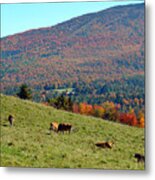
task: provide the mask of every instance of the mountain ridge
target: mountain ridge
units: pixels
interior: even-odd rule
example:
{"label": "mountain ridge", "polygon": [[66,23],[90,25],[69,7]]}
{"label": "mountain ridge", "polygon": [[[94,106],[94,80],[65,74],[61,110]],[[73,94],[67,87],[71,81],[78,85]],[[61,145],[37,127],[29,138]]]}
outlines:
{"label": "mountain ridge", "polygon": [[24,82],[30,85],[33,89],[42,91],[46,85],[51,86],[67,87],[84,82],[87,84],[94,83],[94,88],[97,81],[102,81],[101,89],[106,82],[120,80],[125,77],[125,78],[144,75],[144,4],[142,4],[122,6],[115,7],[95,13],[87,14],[64,22],[52,27],[28,31],[24,33],[15,35],[1,39],[1,56],[2,72],[0,77],[2,84],[2,92],[12,92]]}
{"label": "mountain ridge", "polygon": [[24,33],[28,33],[32,31],[45,30],[52,28],[56,26],[62,25],[67,22],[69,21],[76,20],[74,19],[82,17],[87,16],[99,14],[103,14],[102,13],[104,14],[105,12],[106,10],[106,12],[110,10],[111,12],[111,9],[118,9],[116,10],[126,7],[133,7],[131,6],[137,7],[144,6],[144,3],[132,4],[132,3],[128,5],[121,5],[115,6],[102,10],[96,12],[92,12],[85,14],[80,15],[76,17],[74,17],[70,19],[66,20],[62,22],[60,22],[51,26],[49,26],[34,28],[30,29],[20,32],[9,35],[6,36],[1,38],[2,39],[3,39],[13,36],[18,35],[22,35]]}

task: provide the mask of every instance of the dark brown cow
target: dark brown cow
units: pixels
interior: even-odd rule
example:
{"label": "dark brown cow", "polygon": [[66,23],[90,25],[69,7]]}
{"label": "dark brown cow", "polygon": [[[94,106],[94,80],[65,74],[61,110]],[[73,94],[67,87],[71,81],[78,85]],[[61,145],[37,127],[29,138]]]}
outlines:
{"label": "dark brown cow", "polygon": [[134,156],[137,160],[138,164],[140,162],[145,162],[145,156],[138,153],[137,152]]}
{"label": "dark brown cow", "polygon": [[9,115],[8,118],[8,120],[10,124],[10,126],[13,126],[14,117],[11,115]]}
{"label": "dark brown cow", "polygon": [[71,124],[64,123],[60,123],[58,127],[58,131],[56,132],[63,132],[64,134],[65,130],[67,132],[68,131],[70,133],[72,126]]}
{"label": "dark brown cow", "polygon": [[99,142],[94,145],[98,146],[96,147],[107,148],[111,149],[114,143],[109,141],[106,142],[104,141],[100,142]]}

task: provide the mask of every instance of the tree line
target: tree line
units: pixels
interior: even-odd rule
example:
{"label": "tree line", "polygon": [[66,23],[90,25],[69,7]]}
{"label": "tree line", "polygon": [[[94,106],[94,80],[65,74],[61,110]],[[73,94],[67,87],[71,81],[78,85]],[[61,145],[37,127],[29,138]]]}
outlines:
{"label": "tree line", "polygon": [[[49,100],[43,102],[43,104],[51,106],[58,109],[69,111],[75,113],[102,118],[108,120],[118,122],[132,126],[135,126],[143,128],[145,127],[145,121],[144,110],[142,109],[137,112],[135,112],[134,108],[132,108],[130,107],[128,111],[124,112],[122,111],[121,104],[112,102],[113,101],[106,101],[99,105],[97,104],[92,105],[85,102],[81,102],[79,103],[73,102],[73,101],[70,96],[66,96],[63,94],[61,94],[61,95],[54,98],[48,99]],[[31,100],[32,98],[32,92],[30,88],[25,84],[23,84],[20,88],[20,90],[18,94],[17,92],[17,96],[22,99],[27,99]],[[124,103],[128,104],[129,102],[126,100],[124,100]],[[138,99],[135,99],[136,102],[139,102]]]}

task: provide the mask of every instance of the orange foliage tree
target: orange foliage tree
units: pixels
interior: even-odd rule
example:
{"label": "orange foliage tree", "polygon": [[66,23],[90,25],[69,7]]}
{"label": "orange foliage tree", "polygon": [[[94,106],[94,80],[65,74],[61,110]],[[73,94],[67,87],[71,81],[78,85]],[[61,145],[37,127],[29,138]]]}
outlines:
{"label": "orange foliage tree", "polygon": [[105,110],[102,106],[96,105],[94,105],[93,108],[93,115],[97,117],[103,118],[104,116]]}
{"label": "orange foliage tree", "polygon": [[80,113],[82,114],[91,115],[93,112],[93,106],[86,103],[80,103],[79,108]]}
{"label": "orange foliage tree", "polygon": [[145,119],[144,114],[141,110],[138,114],[139,127],[144,128],[145,126]]}

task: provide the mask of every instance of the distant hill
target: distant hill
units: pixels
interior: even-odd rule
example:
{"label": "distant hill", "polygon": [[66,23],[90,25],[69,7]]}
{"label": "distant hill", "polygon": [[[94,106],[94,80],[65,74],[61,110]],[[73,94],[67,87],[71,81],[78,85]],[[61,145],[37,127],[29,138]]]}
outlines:
{"label": "distant hill", "polygon": [[[30,85],[34,90],[42,91],[54,86],[57,88],[63,87],[72,88],[76,87],[79,82],[83,82],[87,84],[93,83],[94,89],[97,82],[102,82],[101,87],[107,82],[119,81],[123,78],[133,78],[141,75],[143,80],[144,70],[144,4],[137,4],[135,5],[131,5],[114,7],[109,9],[94,13],[87,14],[67,21],[51,27],[32,30],[6,37],[1,39],[1,63],[2,67],[0,76],[2,93],[13,94],[22,83],[24,82]],[[144,85],[142,88],[144,91]]]}
{"label": "distant hill", "polygon": [[[19,99],[14,97],[1,95],[1,119],[0,123],[1,135],[1,166],[18,167],[42,167],[65,168],[89,168],[112,169],[144,169],[144,163],[137,163],[136,159],[133,157],[135,153],[140,153],[144,154],[144,129],[129,126],[111,122],[100,119],[87,116],[79,115],[59,110],[29,101]],[[71,123],[73,127],[71,134],[66,134],[49,132],[49,124],[54,121]],[[95,146],[96,141],[114,141],[113,149],[101,149]],[[15,118],[15,122],[13,127],[9,126],[7,119],[11,113]]]}

